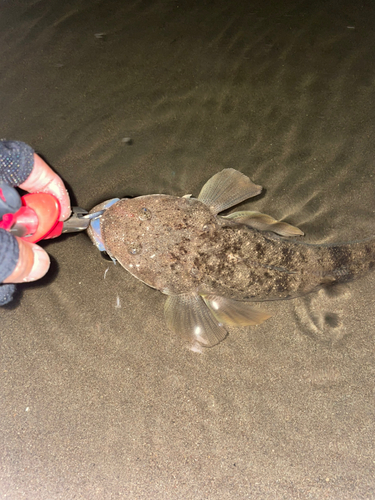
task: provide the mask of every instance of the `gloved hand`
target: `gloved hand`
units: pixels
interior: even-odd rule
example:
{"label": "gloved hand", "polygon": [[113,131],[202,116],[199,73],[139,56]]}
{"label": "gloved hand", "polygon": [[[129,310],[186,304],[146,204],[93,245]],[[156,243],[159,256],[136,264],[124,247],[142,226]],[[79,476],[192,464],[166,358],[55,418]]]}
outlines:
{"label": "gloved hand", "polygon": [[[0,180],[12,186],[18,186],[29,192],[43,192],[52,194],[59,200],[61,207],[60,220],[65,220],[69,217],[71,210],[69,196],[61,179],[27,144],[16,141],[8,141],[0,140]],[[39,279],[48,271],[50,264],[49,256],[42,248],[35,244],[27,242],[16,237],[0,228],[0,284],[0,305],[4,305],[11,300],[15,289],[14,283],[25,281],[33,281]]]}
{"label": "gloved hand", "polygon": [[[69,196],[61,179],[38,155],[34,153],[34,166],[31,173],[25,182],[19,185],[20,188],[31,193],[36,192],[45,192],[53,195],[59,200],[61,208],[61,213],[60,220],[65,220],[70,216],[71,210]],[[16,237],[19,249],[19,256],[17,264],[13,271],[7,278],[3,280],[3,283],[17,283],[37,280],[46,274],[50,265],[50,260],[46,251],[36,244],[29,243]]]}

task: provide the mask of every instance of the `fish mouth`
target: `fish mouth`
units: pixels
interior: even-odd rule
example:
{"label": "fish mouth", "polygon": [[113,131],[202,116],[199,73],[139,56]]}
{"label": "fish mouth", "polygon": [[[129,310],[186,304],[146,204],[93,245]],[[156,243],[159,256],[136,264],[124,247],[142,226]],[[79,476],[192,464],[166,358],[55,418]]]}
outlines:
{"label": "fish mouth", "polygon": [[[105,247],[102,236],[101,232],[100,221],[101,216],[97,216],[91,220],[87,232],[93,244],[97,247],[100,252],[106,252],[108,253]],[[114,199],[107,200],[94,207],[89,213],[88,215],[98,212],[102,211],[102,215],[107,209],[118,201],[119,201],[119,198],[112,198]]]}

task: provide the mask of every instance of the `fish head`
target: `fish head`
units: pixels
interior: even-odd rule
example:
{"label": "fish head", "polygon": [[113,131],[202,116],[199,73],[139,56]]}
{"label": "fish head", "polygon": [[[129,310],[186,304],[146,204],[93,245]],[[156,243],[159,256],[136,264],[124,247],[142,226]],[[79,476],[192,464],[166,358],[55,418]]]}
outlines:
{"label": "fish head", "polygon": [[216,223],[216,218],[207,205],[194,198],[168,196],[158,194],[120,200],[107,209],[103,215],[100,224],[104,245],[108,253],[113,257],[128,271],[134,276],[148,285],[167,294],[175,294],[184,293],[193,289],[197,286],[197,279],[195,271],[194,262],[198,240]]}

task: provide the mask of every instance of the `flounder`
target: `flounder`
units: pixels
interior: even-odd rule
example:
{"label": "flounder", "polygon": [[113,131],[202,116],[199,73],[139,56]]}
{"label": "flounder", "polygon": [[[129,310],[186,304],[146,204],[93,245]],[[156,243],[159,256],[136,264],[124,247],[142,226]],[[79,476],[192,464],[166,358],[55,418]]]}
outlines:
{"label": "flounder", "polygon": [[[192,342],[208,348],[222,341],[227,336],[226,325],[237,326],[256,325],[269,318],[270,314],[255,307],[254,302],[293,298],[314,291],[323,286],[346,281],[363,274],[375,265],[375,241],[371,239],[340,245],[320,245],[306,244],[290,237],[302,236],[304,232],[285,222],[277,221],[268,215],[257,212],[242,211],[220,216],[218,214],[261,192],[262,188],[237,170],[229,168],[214,175],[203,187],[197,199],[190,196],[178,197],[159,194],[115,201],[104,213],[100,220],[101,237],[107,253],[135,277],[168,296],[165,305],[165,318],[170,329]],[[90,237],[94,239],[95,235],[89,230]]]}

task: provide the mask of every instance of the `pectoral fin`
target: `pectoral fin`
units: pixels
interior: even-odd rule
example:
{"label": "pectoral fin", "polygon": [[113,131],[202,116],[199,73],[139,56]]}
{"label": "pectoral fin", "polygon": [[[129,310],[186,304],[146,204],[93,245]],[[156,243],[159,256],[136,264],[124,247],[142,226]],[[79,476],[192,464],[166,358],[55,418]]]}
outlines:
{"label": "pectoral fin", "polygon": [[255,307],[252,303],[244,301],[240,301],[214,295],[214,294],[203,295],[202,297],[216,319],[221,323],[233,326],[241,326],[256,325],[261,323],[270,317],[271,315],[264,311]]}
{"label": "pectoral fin", "polygon": [[166,321],[169,328],[176,333],[181,334],[185,339],[194,343],[198,342],[205,347],[211,347],[222,341],[226,337],[227,332],[216,318],[211,313],[204,300],[198,295],[194,294],[185,294],[174,296],[168,296],[164,310]]}
{"label": "pectoral fin", "polygon": [[282,221],[278,221],[269,215],[258,212],[246,211],[236,212],[222,217],[226,219],[234,220],[236,222],[247,225],[255,229],[262,231],[271,231],[285,237],[291,237],[304,235],[304,233],[298,228]]}
{"label": "pectoral fin", "polygon": [[232,168],[228,168],[223,170],[212,177],[204,184],[198,197],[198,200],[208,205],[215,215],[247,199],[257,195],[261,192],[262,187],[253,183],[247,176]]}

